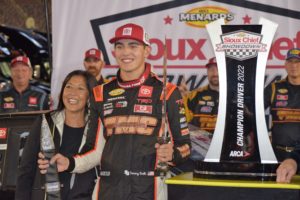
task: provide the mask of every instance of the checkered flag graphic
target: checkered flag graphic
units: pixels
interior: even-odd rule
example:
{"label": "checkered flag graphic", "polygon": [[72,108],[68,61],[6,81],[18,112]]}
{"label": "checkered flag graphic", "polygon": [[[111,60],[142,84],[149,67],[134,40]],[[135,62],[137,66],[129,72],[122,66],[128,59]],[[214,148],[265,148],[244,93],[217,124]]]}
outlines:
{"label": "checkered flag graphic", "polygon": [[248,59],[254,57],[258,56],[257,55],[257,50],[251,49],[228,49],[230,50],[225,50],[227,56],[230,57],[235,58],[239,60],[243,60]]}

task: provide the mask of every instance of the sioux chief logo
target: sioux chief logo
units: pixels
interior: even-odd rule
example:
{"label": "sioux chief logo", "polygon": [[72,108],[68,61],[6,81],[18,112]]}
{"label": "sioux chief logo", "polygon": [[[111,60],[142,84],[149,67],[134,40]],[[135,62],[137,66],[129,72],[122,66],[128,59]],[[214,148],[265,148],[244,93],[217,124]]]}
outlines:
{"label": "sioux chief logo", "polygon": [[221,51],[225,51],[226,58],[227,57],[228,57],[241,61],[249,59],[257,56],[258,52],[263,52],[267,51],[266,46],[267,48],[267,45],[261,43],[262,36],[263,35],[247,31],[241,30],[240,31],[230,32],[232,33],[222,34],[221,37],[222,43],[216,45],[217,47],[216,51],[220,52]]}
{"label": "sioux chief logo", "polygon": [[194,8],[190,10],[185,13],[180,13],[179,16],[179,21],[184,22],[186,22],[186,24],[194,27],[205,28],[205,25],[213,21],[217,20],[221,18],[225,19],[226,22],[231,21],[234,19],[234,15],[224,8],[215,6],[207,6],[203,7],[200,7]]}

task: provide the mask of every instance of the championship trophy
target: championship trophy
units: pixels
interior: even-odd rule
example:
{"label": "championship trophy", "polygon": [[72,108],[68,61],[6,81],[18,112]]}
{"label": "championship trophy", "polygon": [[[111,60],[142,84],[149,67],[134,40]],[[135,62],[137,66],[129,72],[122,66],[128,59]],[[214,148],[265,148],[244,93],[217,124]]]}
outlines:
{"label": "championship trophy", "polygon": [[[60,188],[60,184],[57,169],[56,163],[52,164],[51,163],[48,169],[45,175],[46,182],[45,180],[45,188],[48,200],[61,200]],[[54,157],[55,153],[55,147],[52,136],[49,126],[45,117],[45,115],[43,115],[41,129],[41,150],[43,153],[46,159],[50,160],[53,155]]]}
{"label": "championship trophy", "polygon": [[223,18],[207,25],[207,29],[213,46],[218,65],[220,94],[218,112],[216,127],[209,148],[203,161],[197,161],[194,173],[194,177],[225,178],[257,179],[264,180],[274,180],[276,176],[275,171],[278,165],[278,163],[269,139],[264,109],[264,84],[265,70],[268,56],[272,41],[278,25],[266,19],[261,18],[258,25],[225,25]]}
{"label": "championship trophy", "polygon": [[[163,144],[167,144],[170,142],[170,138],[168,134],[168,129],[167,110],[167,101],[166,97],[167,89],[167,50],[166,45],[165,46],[164,44],[163,64],[163,82],[162,101],[163,99],[162,108],[162,126],[161,128],[162,132],[161,136],[158,136],[157,139],[158,144],[162,145]],[[160,176],[162,178],[160,179],[164,179],[166,177],[167,173],[169,170],[169,165],[165,162],[160,162],[159,160],[157,167],[155,171],[156,175]],[[166,39],[165,37],[165,45],[166,44]]]}

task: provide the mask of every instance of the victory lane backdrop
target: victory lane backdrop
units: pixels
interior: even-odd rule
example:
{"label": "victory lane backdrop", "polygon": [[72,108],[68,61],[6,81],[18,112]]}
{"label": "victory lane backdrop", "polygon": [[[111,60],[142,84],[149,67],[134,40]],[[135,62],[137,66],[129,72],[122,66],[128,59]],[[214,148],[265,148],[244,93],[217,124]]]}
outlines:
{"label": "victory lane backdrop", "polygon": [[207,84],[205,65],[210,57],[214,56],[212,48],[205,25],[220,18],[224,18],[227,24],[233,25],[238,24],[258,24],[259,16],[269,19],[279,24],[273,43],[268,60],[266,74],[266,85],[274,80],[282,78],[287,75],[283,66],[287,50],[294,47],[300,47],[300,5],[297,0],[282,1],[270,0],[262,0],[258,3],[253,0],[242,1],[238,0],[214,0],[210,1],[198,0],[178,0],[174,1],[160,0],[149,1],[131,0],[120,1],[100,0],[79,0],[75,1],[69,0],[52,0],[53,53],[53,71],[51,85],[51,92],[55,100],[63,79],[67,73],[75,69],[83,69],[84,52],[88,49],[94,47],[99,48],[103,51],[105,60],[107,65],[102,72],[105,77],[110,77],[115,75],[117,68],[113,53],[113,47],[108,41],[113,35],[116,28],[126,23],[136,23],[143,26],[149,35],[152,50],[148,60],[154,66],[154,70],[157,74],[162,75],[163,51],[165,42],[167,47],[168,69],[168,80],[178,85],[182,80],[186,81],[191,90]]}

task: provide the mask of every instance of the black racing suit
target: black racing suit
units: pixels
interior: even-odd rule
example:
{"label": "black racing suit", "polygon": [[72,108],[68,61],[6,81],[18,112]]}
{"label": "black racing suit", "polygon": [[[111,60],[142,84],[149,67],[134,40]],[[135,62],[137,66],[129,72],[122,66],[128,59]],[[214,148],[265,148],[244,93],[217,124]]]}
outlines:
{"label": "black racing suit", "polygon": [[[162,93],[163,83],[159,80],[157,76],[150,71],[151,66],[147,63],[144,74],[138,80],[127,82],[122,82],[118,71],[117,78],[103,85],[94,88],[95,105],[92,106],[90,127],[87,145],[91,150],[84,154],[70,159],[69,171],[73,169],[75,163],[75,170],[79,168],[89,168],[96,164],[95,159],[99,161],[101,154],[97,149],[101,148],[99,144],[102,130],[106,140],[101,159],[101,172],[100,185],[97,199],[106,200],[118,200],[122,199],[131,200],[143,199],[148,200],[153,200],[158,198],[157,193],[158,192],[157,183],[161,177],[153,177],[157,162],[155,145],[158,136],[162,135]],[[179,91],[175,85],[168,83],[166,95],[167,101],[167,108],[168,128],[171,141],[174,145],[174,151],[172,163],[177,164],[182,162],[188,158],[190,153],[190,139],[185,117],[185,111]],[[97,126],[96,120],[100,121]]]}
{"label": "black racing suit", "polygon": [[185,100],[186,110],[186,114],[188,122],[198,127],[203,130],[213,133],[215,128],[218,111],[219,93],[218,91],[212,90],[208,85],[201,88],[194,90],[187,95],[188,96],[184,98]]}
{"label": "black racing suit", "polygon": [[49,97],[46,92],[34,86],[29,86],[26,90],[21,93],[21,94],[18,92],[12,87],[6,91],[0,92],[0,112],[2,113],[23,112],[28,111],[49,110]]}
{"label": "black racing suit", "polygon": [[281,161],[289,156],[290,152],[300,145],[300,89],[300,85],[293,85],[288,82],[288,79],[284,79],[277,82],[272,83],[265,88],[265,95],[264,93],[265,101],[265,108],[270,107],[270,110],[272,118],[272,144],[276,155],[278,160]]}

